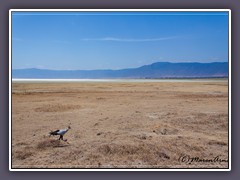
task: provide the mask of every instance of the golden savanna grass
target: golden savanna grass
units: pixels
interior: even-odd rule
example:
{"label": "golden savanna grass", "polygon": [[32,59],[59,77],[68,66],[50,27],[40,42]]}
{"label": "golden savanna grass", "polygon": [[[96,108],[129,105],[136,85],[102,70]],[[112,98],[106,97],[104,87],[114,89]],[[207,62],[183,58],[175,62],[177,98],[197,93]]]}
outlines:
{"label": "golden savanna grass", "polygon": [[[12,96],[12,168],[19,168],[228,168],[228,162],[199,162],[187,163],[179,161],[179,157],[186,155],[207,159],[211,159],[217,156],[221,159],[228,160],[228,81],[212,81],[206,82],[200,81],[198,82],[129,82],[79,83],[40,83],[36,84],[22,83],[13,83]],[[71,123],[71,128],[64,137],[68,142],[58,141],[58,137],[49,137],[48,133],[53,130],[65,128]]]}

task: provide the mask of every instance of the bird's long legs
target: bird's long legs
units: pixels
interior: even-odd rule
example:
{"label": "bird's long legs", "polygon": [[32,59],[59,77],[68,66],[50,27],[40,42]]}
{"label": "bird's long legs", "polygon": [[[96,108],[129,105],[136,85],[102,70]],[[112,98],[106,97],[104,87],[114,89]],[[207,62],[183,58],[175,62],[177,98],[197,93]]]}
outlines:
{"label": "bird's long legs", "polygon": [[68,143],[69,144],[67,141],[67,139],[64,140],[63,138],[63,134],[62,136],[61,134],[58,140],[61,140]]}
{"label": "bird's long legs", "polygon": [[60,135],[59,140],[63,140],[63,135]]}

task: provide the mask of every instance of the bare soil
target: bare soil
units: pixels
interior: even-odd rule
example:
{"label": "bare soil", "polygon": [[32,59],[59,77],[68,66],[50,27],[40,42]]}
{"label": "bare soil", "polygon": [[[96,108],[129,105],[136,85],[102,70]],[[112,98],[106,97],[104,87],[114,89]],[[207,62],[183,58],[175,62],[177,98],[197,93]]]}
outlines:
{"label": "bare soil", "polygon": [[[19,168],[228,168],[228,122],[228,86],[227,82],[148,82],[136,83],[131,82],[77,83],[41,83],[35,84],[13,83],[12,96],[12,168]],[[67,142],[57,140],[59,137],[49,137],[48,133],[53,130],[66,128],[70,124],[71,128],[64,136]],[[193,160],[190,158],[198,158]]]}

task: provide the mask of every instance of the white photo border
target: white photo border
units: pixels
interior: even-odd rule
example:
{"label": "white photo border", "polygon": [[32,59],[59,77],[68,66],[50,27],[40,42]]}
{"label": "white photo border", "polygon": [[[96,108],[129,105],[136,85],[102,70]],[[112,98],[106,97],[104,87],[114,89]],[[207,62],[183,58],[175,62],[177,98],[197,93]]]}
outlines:
{"label": "white photo border", "polygon": [[[9,171],[231,171],[231,9],[10,9],[9,12]],[[140,169],[132,168],[104,168],[106,169],[98,168],[12,168],[12,13],[14,12],[228,12],[228,71],[229,69],[228,76],[228,168],[216,168],[218,169],[212,168],[166,168],[168,169],[162,168],[138,168]]]}

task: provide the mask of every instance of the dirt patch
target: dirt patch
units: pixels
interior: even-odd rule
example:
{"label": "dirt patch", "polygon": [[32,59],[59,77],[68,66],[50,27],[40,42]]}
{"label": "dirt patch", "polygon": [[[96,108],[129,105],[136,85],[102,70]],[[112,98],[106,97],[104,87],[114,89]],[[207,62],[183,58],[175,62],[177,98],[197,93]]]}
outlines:
{"label": "dirt patch", "polygon": [[197,100],[204,98],[204,99],[207,98],[227,98],[228,96],[225,92],[224,94],[222,93],[206,93],[202,94],[200,93],[198,94],[183,94],[177,95],[178,97],[190,99],[199,99]]}
{"label": "dirt patch", "polygon": [[221,141],[211,140],[211,141],[207,143],[210,145],[214,145],[225,146],[229,145],[225,142]]}
{"label": "dirt patch", "polygon": [[153,133],[155,133],[159,135],[177,135],[179,131],[180,130],[170,127],[163,127],[161,128],[154,128]]}
{"label": "dirt patch", "polygon": [[24,160],[32,156],[33,155],[33,151],[32,151],[27,148],[26,148],[22,150],[18,150],[14,152],[14,156],[18,159],[20,160]]}
{"label": "dirt patch", "polygon": [[40,150],[44,150],[49,148],[64,147],[67,145],[65,144],[61,144],[63,143],[59,140],[45,139],[47,140],[45,140],[38,142],[38,143],[36,147],[36,148]]}
{"label": "dirt patch", "polygon": [[37,112],[58,112],[71,111],[76,109],[80,109],[82,107],[79,105],[68,105],[56,104],[52,105],[48,104],[41,107],[37,108],[35,108],[36,113]]}

